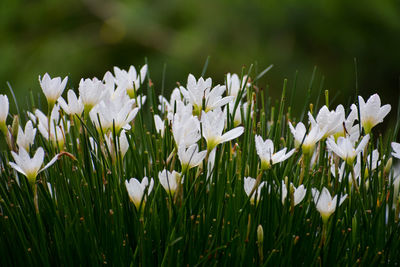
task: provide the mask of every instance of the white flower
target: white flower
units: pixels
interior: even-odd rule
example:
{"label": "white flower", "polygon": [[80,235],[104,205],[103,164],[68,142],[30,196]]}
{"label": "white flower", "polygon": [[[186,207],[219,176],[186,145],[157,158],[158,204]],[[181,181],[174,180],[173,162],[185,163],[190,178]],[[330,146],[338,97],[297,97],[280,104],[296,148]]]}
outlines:
{"label": "white flower", "polygon": [[66,86],[67,80],[68,82],[68,77],[66,77],[61,81],[61,77],[57,77],[52,79],[51,78],[47,73],[43,76],[43,80],[39,75],[39,79],[40,85],[46,97],[49,104],[50,108],[52,108],[54,104],[61,95],[63,92]]}
{"label": "white flower", "polygon": [[164,122],[160,117],[160,116],[156,114],[155,116],[154,114],[154,120],[156,131],[156,132],[160,134],[162,138],[164,135],[165,127]]}
{"label": "white flower", "polygon": [[269,169],[272,165],[283,161],[289,158],[295,151],[295,149],[293,149],[286,154],[286,152],[287,148],[285,148],[276,153],[274,153],[274,145],[271,139],[266,139],[264,142],[261,136],[257,135],[255,137],[255,142],[257,153],[260,158],[261,162],[261,168],[264,170]]}
{"label": "white flower", "polygon": [[251,85],[248,82],[244,88],[244,84],[245,84],[247,79],[247,75],[244,75],[242,79],[242,81],[240,81],[239,77],[237,74],[233,74],[227,73],[226,78],[227,95],[232,96],[233,96],[236,101],[238,94],[243,87],[244,90],[241,96],[245,95],[246,89]]}
{"label": "white flower", "polygon": [[333,130],[333,134],[335,138],[336,139],[341,136],[345,136],[348,134],[353,135],[356,131],[359,135],[359,126],[357,125],[353,126],[354,122],[357,117],[357,109],[355,105],[351,105],[351,111],[347,117],[346,119],[345,117],[345,113],[343,105],[339,105],[336,109],[336,113],[340,113],[340,118],[339,120],[343,123],[339,125],[337,125],[336,129]]}
{"label": "white flower", "polygon": [[179,89],[177,88],[175,88],[172,92],[170,97],[170,101],[169,101],[164,97],[160,95],[159,98],[160,104],[158,107],[159,110],[163,113],[167,112],[172,114],[174,111],[176,104],[179,100],[180,103],[182,101],[182,97]]}
{"label": "white flower", "polygon": [[191,113],[184,116],[178,113],[174,115],[172,123],[172,131],[175,142],[178,148],[182,144],[187,147],[197,142],[201,138],[200,129],[200,123],[197,117],[191,115]]}
{"label": "white flower", "polygon": [[[377,150],[375,149],[372,153],[365,158],[367,158],[367,162],[365,164],[364,175],[366,178],[369,174],[369,171],[373,171],[380,165],[381,161],[379,161],[379,154]],[[356,163],[354,165],[354,180],[353,177],[353,172],[349,172],[349,184],[352,185],[355,180],[359,186],[360,185],[361,169],[361,162],[364,161],[360,154],[358,154]],[[338,177],[339,182],[341,182],[345,176],[345,166],[346,162],[342,162],[338,168],[337,167],[338,175],[337,179]],[[336,177],[336,166],[335,164],[331,164],[331,171],[332,175]],[[368,178],[365,182],[366,189],[367,188],[369,187],[369,183]]]}
{"label": "white flower", "polygon": [[381,107],[381,103],[380,98],[378,94],[374,94],[365,102],[361,96],[358,97],[359,101],[360,114],[361,118],[361,123],[363,127],[366,134],[368,134],[374,126],[382,122],[384,118],[391,110],[391,105],[387,104]]}
{"label": "white flower", "polygon": [[[181,92],[185,99],[187,101],[191,103],[194,109],[194,115],[200,115],[202,109],[207,112],[215,109],[224,105],[233,100],[234,96],[228,96],[223,98],[222,95],[227,88],[224,86],[218,85],[211,89],[212,80],[209,78],[205,80],[201,77],[197,82],[195,77],[191,74],[189,74],[187,84],[187,88],[180,87]],[[204,108],[203,105],[203,98],[204,100]]]}
{"label": "white flower", "polygon": [[37,119],[36,115],[29,111],[27,111],[27,115],[28,117],[33,123],[34,124],[36,125],[37,123]]}
{"label": "white flower", "polygon": [[[38,119],[38,126],[39,131],[43,137],[47,140],[52,141],[53,146],[58,146],[60,149],[64,144],[65,134],[66,130],[68,131],[69,127],[69,121],[67,121],[67,129],[65,129],[62,123],[60,123],[59,106],[55,105],[50,115],[50,125],[49,124],[48,117],[42,112],[39,109],[35,110],[35,114]],[[49,138],[49,132],[51,133]],[[50,132],[49,129],[49,125],[50,127]]]}
{"label": "white flower", "polygon": [[[107,71],[103,77],[103,82],[105,87],[105,91],[110,94],[112,94],[115,90],[115,78],[111,72],[109,71]],[[125,92],[126,94],[126,91]]]}
{"label": "white flower", "polygon": [[229,131],[222,135],[223,128],[224,130],[225,118],[224,113],[220,109],[216,109],[216,110],[205,113],[203,110],[202,113],[201,120],[203,129],[202,133],[204,138],[206,139],[207,145],[207,151],[211,151],[219,144],[229,141],[238,137],[244,132],[244,127],[237,127]]}
{"label": "white flower", "polygon": [[69,115],[75,115],[75,114],[80,116],[82,113],[84,109],[84,106],[81,98],[78,99],[73,90],[69,89],[67,94],[68,104],[67,104],[65,100],[61,97],[58,100],[58,102],[62,109]]}
{"label": "white flower", "polygon": [[[350,140],[353,145],[358,141],[359,141],[360,135],[360,131],[359,124],[357,124],[352,127],[351,127],[349,132],[347,134],[343,134],[342,137],[344,137],[348,136]],[[336,139],[334,140],[336,140],[341,136],[337,135],[335,137]]]}
{"label": "white flower", "polygon": [[[192,116],[193,116],[193,107],[191,103],[189,103],[185,104],[184,102],[180,100],[176,100],[174,105],[174,109],[170,112],[168,112],[167,116],[169,121],[176,120],[177,117],[180,120],[184,120]],[[197,116],[194,117],[198,118]]]}
{"label": "white flower", "polygon": [[321,129],[320,130],[324,132],[324,134],[323,138],[325,138],[337,132],[338,128],[343,127],[344,117],[344,109],[342,105],[339,105],[336,110],[337,111],[329,111],[329,109],[324,105],[319,111],[315,120],[310,112],[308,114],[312,127],[317,126]]}
{"label": "white flower", "polygon": [[335,139],[331,137],[327,139],[326,143],[328,148],[341,158],[346,161],[347,164],[352,165],[357,155],[363,151],[369,140],[369,135],[367,134],[360,142],[357,148],[355,149],[349,137],[339,137],[336,144]]}
{"label": "white flower", "polygon": [[134,66],[130,66],[129,70],[128,71],[119,69],[118,67],[114,67],[115,78],[115,82],[117,86],[123,88],[132,99],[136,96],[136,93],[145,79],[147,72],[147,64],[141,68],[140,73],[138,76]]}
{"label": "white flower", "polygon": [[391,145],[393,150],[392,155],[397,158],[400,159],[400,143],[392,142]]}
{"label": "white flower", "polygon": [[[352,173],[351,171],[349,174],[349,184],[353,184],[352,183],[354,179],[359,185],[359,180],[361,172],[361,164],[360,162],[361,158],[359,157],[357,157],[357,161],[355,165],[354,163],[354,178],[353,180]],[[339,168],[338,169],[338,177],[336,177],[336,165],[332,164],[331,167],[331,172],[334,177],[338,178],[338,181],[341,182],[345,176],[345,162],[342,162]]]}
{"label": "white flower", "polygon": [[122,159],[126,153],[127,152],[129,148],[129,144],[128,139],[127,139],[125,130],[122,130],[119,137],[119,147]]}
{"label": "white flower", "polygon": [[[118,143],[115,143],[114,139],[112,134],[106,135],[104,137],[105,143],[107,146],[109,153],[110,151],[111,158],[113,162],[116,162],[118,154],[122,160],[129,148],[129,143],[127,138],[126,137],[125,130],[122,130],[119,137],[117,137],[118,139]],[[103,152],[106,154],[106,151]],[[114,149],[117,148],[117,150]]]}
{"label": "white flower", "polygon": [[[372,153],[373,154],[368,155],[367,158],[367,168],[371,170],[375,170],[380,164],[381,162],[379,160],[379,153],[377,149],[374,149]],[[362,161],[361,157],[359,156],[360,158],[356,159],[360,162]]]}
{"label": "white flower", "polygon": [[[328,190],[328,189],[324,187],[321,193],[316,189],[312,187],[312,194],[317,210],[320,212],[323,222],[326,223],[331,215],[335,212],[336,208],[337,196],[336,196],[332,199],[331,195]],[[347,194],[343,195],[345,196],[342,196],[339,202],[339,207],[347,197]]]}
{"label": "white flower", "polygon": [[37,131],[38,130],[33,128],[32,121],[29,120],[26,124],[25,127],[25,131],[22,130],[21,126],[19,126],[18,131],[17,140],[17,144],[19,148],[22,147],[27,151],[29,151],[30,145],[32,145],[34,143],[34,139]]}
{"label": "white flower", "polygon": [[79,85],[79,89],[78,87],[80,97],[84,106],[85,113],[88,113],[94,106],[100,102],[102,98],[105,91],[105,86],[102,81],[101,81],[96,78],[92,78],[94,79],[81,79]]}
{"label": "white flower", "polygon": [[[245,193],[249,196],[256,184],[256,179],[255,179],[251,177],[244,177],[244,187]],[[265,182],[261,182],[258,187],[253,193],[250,199],[250,203],[253,204],[254,204],[254,202],[257,194],[256,205],[260,199],[262,190],[262,188],[267,185],[266,184]]]}
{"label": "white flower", "polygon": [[[108,151],[109,151],[113,162],[116,162],[118,153],[122,160],[129,148],[129,143],[126,136],[125,130],[122,130],[119,137],[116,138],[118,138],[118,142],[116,143],[114,142],[112,134],[106,135],[105,136],[105,144],[107,145]],[[115,147],[116,148],[118,149],[116,151]]]}
{"label": "white flower", "polygon": [[[304,198],[307,190],[305,189],[303,184],[301,185],[297,188],[291,183],[290,184],[290,188],[293,188],[294,192],[294,206],[298,205]],[[282,196],[281,198],[282,200],[283,205],[286,199],[288,190],[287,191],[286,185],[284,181],[282,181]]]}
{"label": "white flower", "polygon": [[296,128],[295,129],[289,121],[289,126],[295,140],[295,147],[298,148],[302,143],[302,149],[304,154],[312,155],[314,151],[316,143],[324,136],[325,132],[325,131],[316,126],[312,127],[311,128],[308,134],[306,134],[306,129],[303,123],[299,122],[296,126]]}
{"label": "white flower", "polygon": [[179,146],[178,149],[178,154],[182,167],[182,172],[184,172],[189,169],[197,166],[202,162],[205,157],[207,153],[207,151],[203,150],[205,151],[198,152],[198,146],[197,144],[193,144],[187,148],[183,145]]}
{"label": "white flower", "polygon": [[130,130],[130,126],[129,124],[136,116],[139,110],[138,106],[137,108],[132,108],[133,104],[133,100],[129,100],[128,102],[122,103],[118,101],[114,101],[111,99],[103,100],[92,109],[89,114],[92,121],[98,130],[101,128],[105,133],[112,131],[114,126],[117,134],[122,129]]}
{"label": "white flower", "polygon": [[5,95],[0,95],[0,125],[1,129],[5,134],[7,130],[6,121],[8,115],[9,109],[9,104],[8,97]]}
{"label": "white flower", "polygon": [[89,114],[92,121],[96,128],[100,130],[100,125],[104,132],[112,131],[114,126],[117,133],[123,128],[127,130],[131,128],[129,124],[135,117],[140,108],[136,107],[135,109],[136,99],[130,99],[125,90],[118,89],[115,91],[105,91],[103,95],[103,99],[91,110]]}
{"label": "white flower", "polygon": [[[233,116],[234,124],[233,124],[235,127],[243,123],[241,122],[247,118],[248,104],[247,102],[244,103],[239,103],[236,109],[234,116]],[[229,102],[224,108],[224,113],[226,118],[227,114],[228,107],[229,109],[230,116],[232,116],[234,111],[235,102]],[[252,116],[252,112],[253,102],[252,100],[251,115],[249,116]],[[243,117],[242,119],[242,114],[241,109],[243,109]]]}
{"label": "white flower", "polygon": [[146,200],[146,196],[145,194],[147,189],[147,194],[148,196],[151,192],[153,188],[154,182],[153,178],[150,179],[150,184],[147,177],[144,177],[140,183],[136,178],[131,178],[128,183],[128,181],[125,181],[126,188],[128,192],[131,201],[133,202],[137,209],[139,209],[141,202],[144,196],[144,203]]}
{"label": "white flower", "polygon": [[159,172],[159,176],[158,174],[159,180],[160,182],[163,187],[169,194],[174,195],[175,191],[177,190],[178,186],[181,181],[181,177],[179,173],[175,171],[172,172],[172,173],[164,169],[163,171]]}
{"label": "white flower", "polygon": [[28,180],[33,185],[35,181],[38,174],[52,165],[53,165],[58,158],[58,154],[44,167],[41,170],[40,168],[43,163],[44,159],[44,151],[42,147],[38,148],[32,159],[26,150],[22,147],[21,147],[18,154],[13,151],[11,153],[15,161],[9,163],[12,168],[26,176]]}
{"label": "white flower", "polygon": [[134,106],[136,104],[135,99],[131,99],[128,95],[125,89],[119,87],[115,90],[112,88],[107,88],[107,85],[105,85],[105,91],[104,91],[102,100],[106,102],[119,102],[122,104],[121,105],[130,101],[131,102],[132,102]]}

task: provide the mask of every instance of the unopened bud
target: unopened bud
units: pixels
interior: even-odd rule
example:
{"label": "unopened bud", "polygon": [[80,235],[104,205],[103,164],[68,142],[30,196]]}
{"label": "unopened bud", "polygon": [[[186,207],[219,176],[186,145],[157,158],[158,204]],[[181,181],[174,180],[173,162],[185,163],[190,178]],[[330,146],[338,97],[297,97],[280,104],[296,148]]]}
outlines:
{"label": "unopened bud", "polygon": [[258,225],[257,230],[257,240],[258,244],[262,244],[263,242],[264,234],[262,225],[260,225],[262,224]]}
{"label": "unopened bud", "polygon": [[282,137],[280,139],[281,143],[285,148],[286,146],[286,142],[284,138]]}
{"label": "unopened bud", "polygon": [[270,117],[271,121],[270,119],[271,125],[274,123],[275,111],[275,107],[272,107],[271,110],[271,119]]}
{"label": "unopened bud", "polygon": [[294,200],[294,194],[295,190],[293,185],[291,182],[290,187],[290,205],[291,209],[290,210],[293,215],[294,209],[294,205],[295,207]]}
{"label": "unopened bud", "polygon": [[329,107],[329,90],[325,90],[325,99],[326,107],[330,108]]}
{"label": "unopened bud", "polygon": [[14,116],[11,129],[11,133],[14,139],[16,140],[18,134],[19,124],[19,119],[18,115],[14,115]]}
{"label": "unopened bud", "polygon": [[357,231],[358,229],[357,230],[358,223],[357,218],[355,215],[352,220],[352,236],[355,240],[357,237]]}
{"label": "unopened bud", "polygon": [[387,162],[384,168],[384,177],[387,177],[389,174],[392,166],[393,160],[392,156]]}

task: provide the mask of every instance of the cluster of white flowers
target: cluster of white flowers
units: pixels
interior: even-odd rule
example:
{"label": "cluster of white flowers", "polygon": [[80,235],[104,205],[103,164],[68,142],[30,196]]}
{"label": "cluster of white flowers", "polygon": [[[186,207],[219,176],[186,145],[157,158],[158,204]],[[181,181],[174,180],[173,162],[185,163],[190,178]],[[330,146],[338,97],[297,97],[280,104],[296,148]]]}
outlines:
{"label": "cluster of white flowers", "polygon": [[[281,177],[282,181],[262,181],[266,174],[271,176],[275,166],[280,165],[289,158],[302,168],[302,176],[308,167],[314,164],[320,153],[327,153],[331,173],[340,183],[346,177],[351,177],[350,183],[356,187],[361,184],[361,178],[369,173],[362,173],[361,166],[367,166],[366,171],[373,171],[380,165],[382,159],[376,149],[368,156],[367,149],[372,128],[381,122],[390,111],[390,105],[381,106],[379,95],[375,94],[366,101],[359,95],[358,105],[353,104],[347,116],[344,108],[341,104],[333,110],[324,105],[315,116],[308,112],[308,126],[299,121],[296,125],[288,120],[288,126],[293,136],[293,142],[283,140],[285,145],[274,144],[272,139],[265,139],[261,136],[269,136],[269,132],[247,133],[255,143],[250,144],[260,160],[257,170],[259,174],[257,179],[248,176],[248,171],[241,181],[251,204],[257,205],[263,194],[275,190],[280,190],[283,205],[288,200],[292,208],[302,202],[308,196],[313,198],[317,209],[325,222],[351,192],[346,191],[333,193],[342,196],[338,202],[336,196],[332,198],[333,187],[311,188],[307,189],[301,178],[288,180]],[[55,151],[61,152],[66,148],[67,136],[72,126],[79,127],[83,123],[91,123],[100,135],[100,142],[96,142],[90,137],[92,149],[109,155],[113,163],[123,159],[130,147],[129,136],[135,124],[135,118],[146,101],[146,96],[141,93],[140,88],[144,82],[147,72],[147,64],[138,71],[132,65],[128,71],[114,67],[114,74],[107,72],[102,79],[80,79],[77,95],[73,89],[68,90],[66,100],[61,96],[67,85],[68,77],[51,78],[47,73],[38,80],[49,105],[47,114],[38,109],[27,114],[29,119],[26,123],[24,129],[18,125],[14,146],[10,140],[9,144],[14,162],[10,162],[11,167],[26,176],[30,183],[34,184],[39,173],[53,164],[59,158],[59,154],[55,155],[44,168],[41,168],[45,157],[44,148],[37,147],[34,156],[30,157],[39,130],[40,135],[52,145]],[[158,173],[158,182],[169,196],[179,197],[185,177],[192,168],[197,168],[197,175],[207,170],[207,178],[211,177],[216,158],[216,151],[224,143],[235,140],[240,144],[239,139],[245,131],[243,126],[248,118],[254,119],[256,109],[253,96],[245,97],[252,87],[250,78],[245,76],[240,79],[237,74],[227,74],[225,85],[214,85],[211,78],[196,78],[190,73],[186,85],[173,89],[169,99],[159,96],[159,104],[153,120],[158,138],[170,137],[174,145],[166,162],[165,168]],[[137,209],[144,205],[154,186],[154,179],[145,177],[140,181],[135,178],[125,182],[129,196]],[[8,139],[11,131],[7,124],[9,105],[7,96],[0,94],[0,129]],[[392,142],[393,157],[400,159],[400,144]],[[175,162],[176,157],[181,164],[168,166],[171,160]],[[234,149],[232,144],[229,152],[234,155]],[[346,165],[350,168],[351,172],[345,171]]]}
{"label": "cluster of white flowers", "polygon": [[[188,170],[194,167],[201,166],[204,160],[208,157],[208,168],[212,169],[214,159],[215,151],[218,145],[230,141],[239,137],[244,132],[244,128],[240,126],[228,129],[227,120],[227,116],[222,109],[229,104],[234,102],[236,99],[234,95],[222,96],[226,90],[226,86],[217,85],[212,88],[212,82],[211,78],[204,79],[199,77],[198,81],[192,74],[189,74],[186,88],[182,86],[173,90],[169,101],[163,97],[160,97],[159,111],[171,126],[177,152],[181,165],[181,172],[170,172],[165,169],[159,173],[159,179],[161,184],[168,193],[173,194],[179,189],[179,185],[182,183],[181,178]],[[165,131],[165,124],[159,115],[155,115],[154,120],[155,126],[158,132],[163,136]],[[198,141],[203,137],[207,145],[207,150],[199,151]],[[236,90],[236,94],[240,88],[236,88],[230,91]]]}
{"label": "cluster of white flowers", "polygon": [[[131,128],[130,124],[137,114],[140,107],[147,98],[137,93],[147,73],[147,65],[144,65],[138,76],[133,66],[127,71],[114,68],[115,75],[109,72],[105,74],[103,80],[95,79],[81,79],[78,90],[79,96],[71,89],[67,92],[67,101],[61,96],[67,85],[68,77],[61,79],[60,77],[52,78],[46,73],[42,79],[39,75],[39,82],[48,104],[48,110],[47,114],[38,109],[27,114],[29,119],[26,124],[24,130],[19,125],[17,137],[15,137],[17,146],[12,153],[15,163],[11,162],[10,165],[19,172],[25,175],[31,183],[35,182],[37,175],[56,161],[59,155],[57,154],[44,168],[40,169],[44,159],[44,150],[40,146],[32,159],[29,155],[30,148],[34,144],[37,130],[38,129],[43,138],[47,140],[59,151],[63,151],[70,125],[79,123],[78,117],[87,123],[85,118],[89,118],[96,127],[104,136],[104,140],[101,144],[101,149],[110,151],[112,159],[116,160],[117,155],[124,156],[129,146],[125,132]],[[10,132],[6,124],[9,108],[9,103],[6,95],[0,95],[0,128],[7,137]],[[117,141],[114,141],[113,131],[115,132]],[[66,113],[69,117],[61,115]]]}

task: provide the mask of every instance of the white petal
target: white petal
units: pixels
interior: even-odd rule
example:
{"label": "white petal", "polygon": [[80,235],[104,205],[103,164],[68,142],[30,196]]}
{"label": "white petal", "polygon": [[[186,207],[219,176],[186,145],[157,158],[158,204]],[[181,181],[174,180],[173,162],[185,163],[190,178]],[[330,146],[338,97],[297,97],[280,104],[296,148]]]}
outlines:
{"label": "white petal", "polygon": [[141,69],[140,72],[140,76],[141,82],[142,84],[146,76],[148,67],[146,63]]}
{"label": "white petal", "polygon": [[391,106],[388,104],[385,105],[381,107],[377,116],[378,116],[379,122],[382,122],[383,120],[390,111],[391,110]]}
{"label": "white petal", "polygon": [[154,180],[152,177],[150,180],[150,183],[147,190],[147,194],[148,196],[151,192],[153,188],[154,184]]}
{"label": "white petal", "polygon": [[238,127],[237,127],[227,132],[223,135],[221,137],[222,142],[226,142],[236,138],[240,136],[244,131],[244,127],[240,127],[242,126]]}
{"label": "white petal", "polygon": [[19,166],[16,164],[12,162],[9,162],[10,166],[16,170],[17,171],[21,173],[26,176],[27,176],[23,169]]}
{"label": "white petal", "polygon": [[356,150],[356,154],[357,154],[363,151],[368,142],[370,137],[368,133],[365,137],[364,135],[364,137],[359,144]]}
{"label": "white petal", "polygon": [[295,151],[295,149],[293,149],[290,151],[285,155],[284,156],[282,160],[280,161],[283,161],[287,159],[292,156]]}
{"label": "white petal", "polygon": [[60,154],[56,154],[51,160],[48,164],[45,164],[47,165],[43,167],[38,173],[42,172],[43,171],[55,163],[59,158]]}
{"label": "white petal", "polygon": [[249,196],[255,185],[256,181],[257,180],[251,177],[244,177],[244,189],[247,195],[248,196]]}
{"label": "white petal", "polygon": [[344,202],[347,197],[347,194],[345,194],[345,195],[341,197],[339,202],[339,206]]}
{"label": "white petal", "polygon": [[295,191],[294,194],[294,205],[296,205],[300,203],[304,198],[306,194],[307,190],[305,188],[304,190],[304,185],[300,185]]}

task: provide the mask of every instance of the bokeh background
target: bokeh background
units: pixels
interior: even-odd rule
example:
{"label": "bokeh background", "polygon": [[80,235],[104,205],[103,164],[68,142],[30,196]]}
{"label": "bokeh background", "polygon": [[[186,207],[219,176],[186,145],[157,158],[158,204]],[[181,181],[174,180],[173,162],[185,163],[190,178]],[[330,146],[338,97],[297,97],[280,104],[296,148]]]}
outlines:
{"label": "bokeh background", "polygon": [[316,88],[325,76],[323,89],[329,89],[336,102],[346,104],[353,100],[355,84],[354,57],[358,60],[358,79],[361,94],[365,97],[377,91],[381,96],[383,103],[390,103],[397,109],[399,94],[400,54],[400,1],[366,0],[361,1],[335,0],[316,1],[312,0],[293,1],[266,0],[262,1],[166,0],[129,1],[125,0],[71,0],[67,1],[45,0],[0,0],[0,92],[9,94],[7,82],[14,88],[18,101],[24,101],[30,89],[36,94],[40,93],[38,75],[48,72],[52,76],[69,76],[69,87],[76,88],[81,78],[101,77],[114,66],[128,69],[129,65],[142,66],[148,58],[152,80],[158,90],[161,85],[163,69],[166,65],[165,89],[172,90],[178,81],[185,84],[189,72],[198,77],[208,56],[210,59],[206,75],[212,77],[217,83],[222,83],[227,72],[241,72],[243,66],[247,67],[256,62],[259,70],[273,63],[274,67],[260,82],[261,87],[269,86],[271,95],[277,99],[280,95],[284,77],[288,78],[290,85],[298,69],[298,83],[295,96],[302,104],[314,66],[317,66]]}

